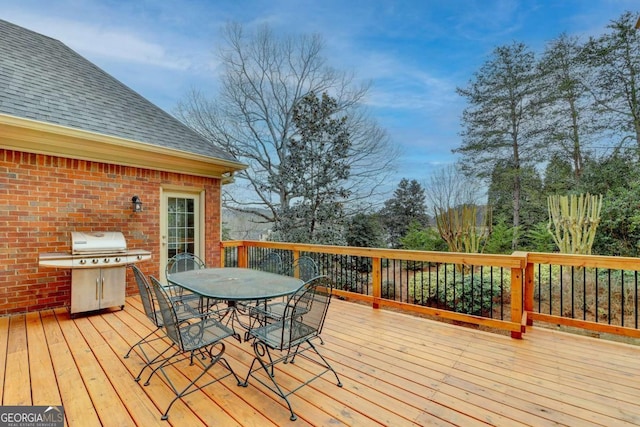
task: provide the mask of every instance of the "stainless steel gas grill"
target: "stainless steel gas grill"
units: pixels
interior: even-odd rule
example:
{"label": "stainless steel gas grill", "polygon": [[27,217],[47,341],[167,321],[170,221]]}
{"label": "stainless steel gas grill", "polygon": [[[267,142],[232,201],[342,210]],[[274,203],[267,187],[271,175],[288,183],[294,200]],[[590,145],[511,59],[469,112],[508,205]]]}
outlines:
{"label": "stainless steel gas grill", "polygon": [[91,233],[77,232],[71,232],[71,248],[69,252],[49,253],[39,254],[39,265],[43,267],[64,268],[72,268],[71,297],[71,304],[70,311],[72,315],[79,313],[117,306],[124,307],[126,291],[126,265],[144,261],[151,259],[151,252],[144,250],[127,250],[126,240],[121,232],[95,232]]}

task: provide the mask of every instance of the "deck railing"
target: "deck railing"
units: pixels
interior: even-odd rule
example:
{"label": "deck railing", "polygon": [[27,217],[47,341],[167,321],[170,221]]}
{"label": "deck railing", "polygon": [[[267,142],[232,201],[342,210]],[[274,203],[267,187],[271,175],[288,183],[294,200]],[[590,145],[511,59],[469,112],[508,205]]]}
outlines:
{"label": "deck railing", "polygon": [[524,279],[524,309],[527,313],[529,325],[535,320],[584,329],[596,332],[609,333],[638,338],[640,334],[639,323],[640,284],[639,283],[640,259],[627,257],[571,255],[543,253],[528,253]]}
{"label": "deck railing", "polygon": [[533,320],[640,338],[638,306],[640,258],[629,258],[515,252],[509,255],[472,254],[364,248],[254,241],[226,241],[221,244],[223,252],[222,265],[229,267],[234,266],[255,268],[273,251],[286,263],[304,255],[315,259],[322,274],[330,275],[335,284],[336,297],[365,302],[376,308],[386,307],[508,331],[515,338],[520,338]]}

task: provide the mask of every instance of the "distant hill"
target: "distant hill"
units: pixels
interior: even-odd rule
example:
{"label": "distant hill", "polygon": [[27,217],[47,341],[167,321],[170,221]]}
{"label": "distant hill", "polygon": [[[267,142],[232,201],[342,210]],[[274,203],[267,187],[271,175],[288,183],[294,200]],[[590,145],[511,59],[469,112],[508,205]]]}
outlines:
{"label": "distant hill", "polygon": [[231,240],[267,240],[272,228],[272,223],[263,223],[264,219],[257,215],[249,213],[242,213],[224,208],[222,210],[222,219],[223,227],[229,231],[229,236]]}

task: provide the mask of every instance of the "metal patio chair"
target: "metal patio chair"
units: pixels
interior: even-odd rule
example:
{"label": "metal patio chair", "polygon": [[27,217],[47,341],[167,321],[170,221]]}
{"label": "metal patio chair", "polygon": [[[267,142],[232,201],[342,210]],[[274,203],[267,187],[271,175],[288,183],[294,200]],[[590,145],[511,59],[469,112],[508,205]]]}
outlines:
{"label": "metal patio chair", "polygon": [[[194,254],[187,252],[182,252],[175,255],[169,259],[165,268],[165,274],[168,281],[170,274],[186,271],[195,270],[206,268],[204,261]],[[197,310],[203,312],[208,308],[215,305],[220,301],[210,300],[204,300],[199,296],[174,285],[169,284],[166,288],[169,292],[169,294],[172,299],[188,305]]]}
{"label": "metal patio chair", "polygon": [[[140,355],[144,358],[145,364],[134,380],[139,381],[144,370],[148,367],[159,361],[162,357],[171,347],[169,346],[163,351],[153,357],[144,350],[143,344],[148,344],[154,341],[164,339],[163,335],[156,334],[163,326],[163,321],[160,313],[156,308],[154,293],[144,273],[136,265],[130,265],[132,269],[144,310],[146,315],[156,327],[155,329],[130,347],[124,358],[129,358],[131,352],[137,347],[140,349]],[[188,305],[180,304],[176,309],[176,315],[180,321],[199,316],[199,314],[191,309]]]}
{"label": "metal patio chair", "polygon": [[282,272],[283,267],[283,263],[282,258],[277,252],[269,251],[257,262],[254,268],[259,270],[278,274]]}
{"label": "metal patio chair", "polygon": [[[151,280],[163,321],[163,328],[176,351],[155,367],[144,385],[148,385],[151,377],[160,370],[176,396],[170,403],[160,419],[167,420],[169,411],[174,403],[185,396],[232,375],[239,386],[243,383],[223,356],[225,349],[224,339],[233,335],[234,331],[214,318],[204,313],[198,319],[180,320],[177,315],[176,306],[168,294],[165,288],[155,277],[151,276]],[[202,372],[192,379],[186,387],[178,390],[171,380],[171,375],[166,375],[165,368],[188,359],[190,360],[189,365],[194,365],[196,361],[202,366]],[[203,384],[196,384],[218,362],[230,372],[221,376],[210,378]]]}
{"label": "metal patio chair", "polygon": [[[272,273],[281,274],[283,267],[282,257],[277,252],[270,251],[258,261],[253,268],[258,270]],[[245,314],[259,303],[259,301],[238,301],[236,304],[236,308],[240,313]],[[251,325],[242,325],[247,328]]]}
{"label": "metal patio chair", "polygon": [[299,278],[306,282],[319,275],[319,269],[317,263],[309,256],[303,255],[296,259],[292,262],[281,269],[281,274]]}
{"label": "metal patio chair", "polygon": [[[257,322],[261,324],[279,320],[283,317],[285,309],[287,305],[287,299],[280,300],[282,301],[267,302],[263,304],[257,304],[250,308],[249,315],[254,325]],[[299,278],[306,282],[319,275],[319,269],[315,261],[310,256],[301,256],[283,269],[281,274]]]}
{"label": "metal patio chair", "polygon": [[165,270],[165,273],[167,277],[171,274],[184,271],[188,271],[206,268],[204,261],[194,254],[187,252],[182,252],[176,254],[168,260]]}
{"label": "metal patio chair", "polygon": [[[292,421],[297,419],[288,397],[299,389],[328,372],[332,372],[336,378],[338,387],[343,386],[336,372],[322,355],[318,351],[312,341],[320,336],[326,316],[331,298],[332,284],[329,278],[325,276],[319,276],[308,281],[294,294],[289,297],[286,306],[283,317],[279,320],[248,331],[249,337],[253,339],[254,358],[247,375],[242,385],[246,387],[251,377],[285,400],[290,411]],[[277,375],[274,368],[277,364],[294,364],[296,357],[301,357],[312,362],[320,367],[321,371],[317,373],[310,373],[311,377],[301,384],[287,392],[282,389],[276,380]]]}

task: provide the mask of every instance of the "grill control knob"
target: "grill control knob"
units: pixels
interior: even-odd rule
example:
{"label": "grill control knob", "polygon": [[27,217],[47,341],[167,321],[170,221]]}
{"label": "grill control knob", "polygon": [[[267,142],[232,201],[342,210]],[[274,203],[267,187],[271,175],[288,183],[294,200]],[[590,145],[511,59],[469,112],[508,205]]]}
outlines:
{"label": "grill control knob", "polygon": [[84,259],[82,259],[78,262],[82,265],[86,264],[86,260]]}
{"label": "grill control knob", "polygon": [[96,264],[100,261],[97,259],[92,259],[92,263],[95,264]]}
{"label": "grill control knob", "polygon": [[110,261],[110,259],[109,258],[105,258],[104,261],[104,263],[109,263]]}
{"label": "grill control knob", "polygon": [[119,263],[120,261],[121,263],[121,258],[120,257],[116,257],[115,260],[115,262]]}

